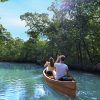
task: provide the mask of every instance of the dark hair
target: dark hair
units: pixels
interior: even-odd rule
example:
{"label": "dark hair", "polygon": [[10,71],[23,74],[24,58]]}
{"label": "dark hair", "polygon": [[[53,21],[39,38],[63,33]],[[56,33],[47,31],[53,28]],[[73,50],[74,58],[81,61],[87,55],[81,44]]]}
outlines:
{"label": "dark hair", "polygon": [[60,58],[61,61],[65,61],[65,56],[63,55],[61,55]]}
{"label": "dark hair", "polygon": [[50,65],[52,67],[54,67],[54,60],[51,56],[49,59]]}

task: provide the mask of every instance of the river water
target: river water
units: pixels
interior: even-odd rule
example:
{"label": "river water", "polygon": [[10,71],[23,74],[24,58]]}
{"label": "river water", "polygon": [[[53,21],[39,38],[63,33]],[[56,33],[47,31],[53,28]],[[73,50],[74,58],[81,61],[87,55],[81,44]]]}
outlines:
{"label": "river water", "polygon": [[[20,64],[12,63],[14,64],[8,63],[0,63],[0,100],[71,100],[73,99],[67,96],[64,96],[51,88],[44,82],[43,76],[42,74],[43,66],[39,66],[31,64]],[[71,70],[72,74],[77,82],[77,89],[76,96],[75,100],[100,100],[100,76],[98,75],[91,74],[89,73],[85,73],[77,71],[72,71]]]}

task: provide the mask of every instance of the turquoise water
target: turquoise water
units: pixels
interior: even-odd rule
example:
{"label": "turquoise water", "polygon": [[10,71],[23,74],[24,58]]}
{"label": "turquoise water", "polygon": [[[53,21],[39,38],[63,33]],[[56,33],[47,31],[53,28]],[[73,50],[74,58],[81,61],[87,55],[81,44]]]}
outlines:
{"label": "turquoise water", "polygon": [[96,75],[88,73],[84,73],[80,72],[77,71],[76,73],[74,70],[73,74],[77,82],[77,96],[76,100],[100,100],[100,75]]}
{"label": "turquoise water", "polygon": [[[59,93],[48,86],[44,81],[42,73],[43,68],[44,67],[31,64],[16,64],[4,63],[0,63],[0,100],[71,100],[71,98],[67,96],[64,96]],[[100,100],[100,76],[86,73],[84,73],[76,71],[72,71],[72,73],[77,82],[77,89],[76,96],[75,100]]]}

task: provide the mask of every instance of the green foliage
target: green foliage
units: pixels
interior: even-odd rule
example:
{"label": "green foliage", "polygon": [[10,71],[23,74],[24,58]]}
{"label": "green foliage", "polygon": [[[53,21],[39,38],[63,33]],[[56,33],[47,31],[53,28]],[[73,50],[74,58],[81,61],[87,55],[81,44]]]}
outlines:
{"label": "green foliage", "polygon": [[40,14],[36,13],[30,13],[29,12],[25,13],[25,14],[20,16],[21,20],[25,20],[26,24],[26,26],[30,27],[29,28],[27,32],[27,33],[31,38],[36,39],[38,38],[39,34],[44,32],[46,27],[47,27],[49,22],[48,15],[44,13]]}
{"label": "green foliage", "polygon": [[58,54],[63,54],[68,57],[67,61],[65,61],[69,64],[82,64],[80,65],[87,64],[96,64],[100,62],[100,12],[100,1],[98,0],[63,0],[63,2],[58,0],[55,0],[52,4],[48,9],[54,13],[53,18],[49,19],[48,15],[44,13],[41,14],[37,13],[30,13],[28,12],[20,16],[21,20],[26,22],[26,27],[28,27],[27,33],[30,37],[28,41],[24,41],[18,38],[14,39],[13,39],[8,31],[0,24],[0,60],[7,61],[27,61],[41,64],[51,56],[55,58],[56,58]]}
{"label": "green foliage", "polygon": [[57,0],[49,7],[49,10],[54,12],[54,15],[52,21],[50,25],[47,29],[47,33],[46,33],[50,41],[49,42],[49,46],[51,46],[52,53],[53,51],[55,55],[55,50],[52,49],[55,48],[56,48],[56,53],[60,53],[59,52],[62,54],[69,55],[69,62],[71,63],[86,64],[90,63],[94,64],[98,63],[96,59],[96,56],[94,55],[98,55],[100,58],[100,55],[98,51],[100,51],[99,45],[100,41],[100,5],[99,7],[100,1],[96,0],[89,1],[85,0],[84,1],[78,0],[63,0],[62,4],[57,3]]}
{"label": "green foliage", "polygon": [[22,48],[24,43],[23,40],[22,40],[18,38],[14,39],[12,38],[10,33],[8,32],[7,31],[0,23],[0,61],[16,61],[20,60],[21,54],[21,50]]}
{"label": "green foliage", "polygon": [[0,2],[4,2],[9,0],[0,0]]}

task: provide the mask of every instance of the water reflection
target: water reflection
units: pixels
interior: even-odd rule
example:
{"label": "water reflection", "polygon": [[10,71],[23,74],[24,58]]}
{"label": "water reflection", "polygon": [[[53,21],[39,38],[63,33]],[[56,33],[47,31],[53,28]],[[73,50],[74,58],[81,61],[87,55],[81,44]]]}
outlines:
{"label": "water reflection", "polygon": [[[0,89],[0,90],[3,90],[3,91],[0,91],[0,100],[20,100],[19,98],[21,97],[22,98],[22,95],[24,93],[25,90],[24,89],[22,84],[20,80],[17,80],[13,82],[8,82],[8,83],[6,83],[5,85],[3,85],[2,89]],[[2,83],[0,83],[1,85]],[[21,100],[22,100],[22,99]]]}
{"label": "water reflection", "polygon": [[72,72],[75,77],[75,78],[77,82],[77,92],[76,96],[77,94],[76,100],[99,100],[100,98],[100,85],[99,87],[100,81],[100,76],[88,73],[78,72],[77,71],[75,72],[76,71]]}
{"label": "water reflection", "polygon": [[[41,67],[32,65],[33,64],[14,64],[4,63],[4,67],[2,62],[1,64],[0,62],[0,100],[73,100],[70,97],[64,96],[51,88],[45,83],[42,75],[42,71]],[[100,85],[100,80],[99,76],[96,76],[96,75],[79,72],[72,71],[72,73],[77,82],[77,92],[75,100],[99,100],[100,98],[100,90],[99,83]]]}
{"label": "water reflection", "polygon": [[46,95],[46,93],[44,89],[43,84],[38,85],[38,84],[35,85],[34,94],[34,98],[40,98]]}
{"label": "water reflection", "polygon": [[62,96],[58,94],[60,93],[57,93],[52,89],[46,85],[43,79],[42,73],[42,69],[32,68],[26,68],[26,66],[24,70],[24,68],[19,68],[22,66],[15,68],[17,67],[13,67],[14,64],[12,64],[12,69],[11,67],[11,63],[10,66],[10,70],[9,68],[5,68],[6,66],[3,68],[2,66],[0,69],[0,100],[52,100],[50,99],[59,100],[67,100]]}

